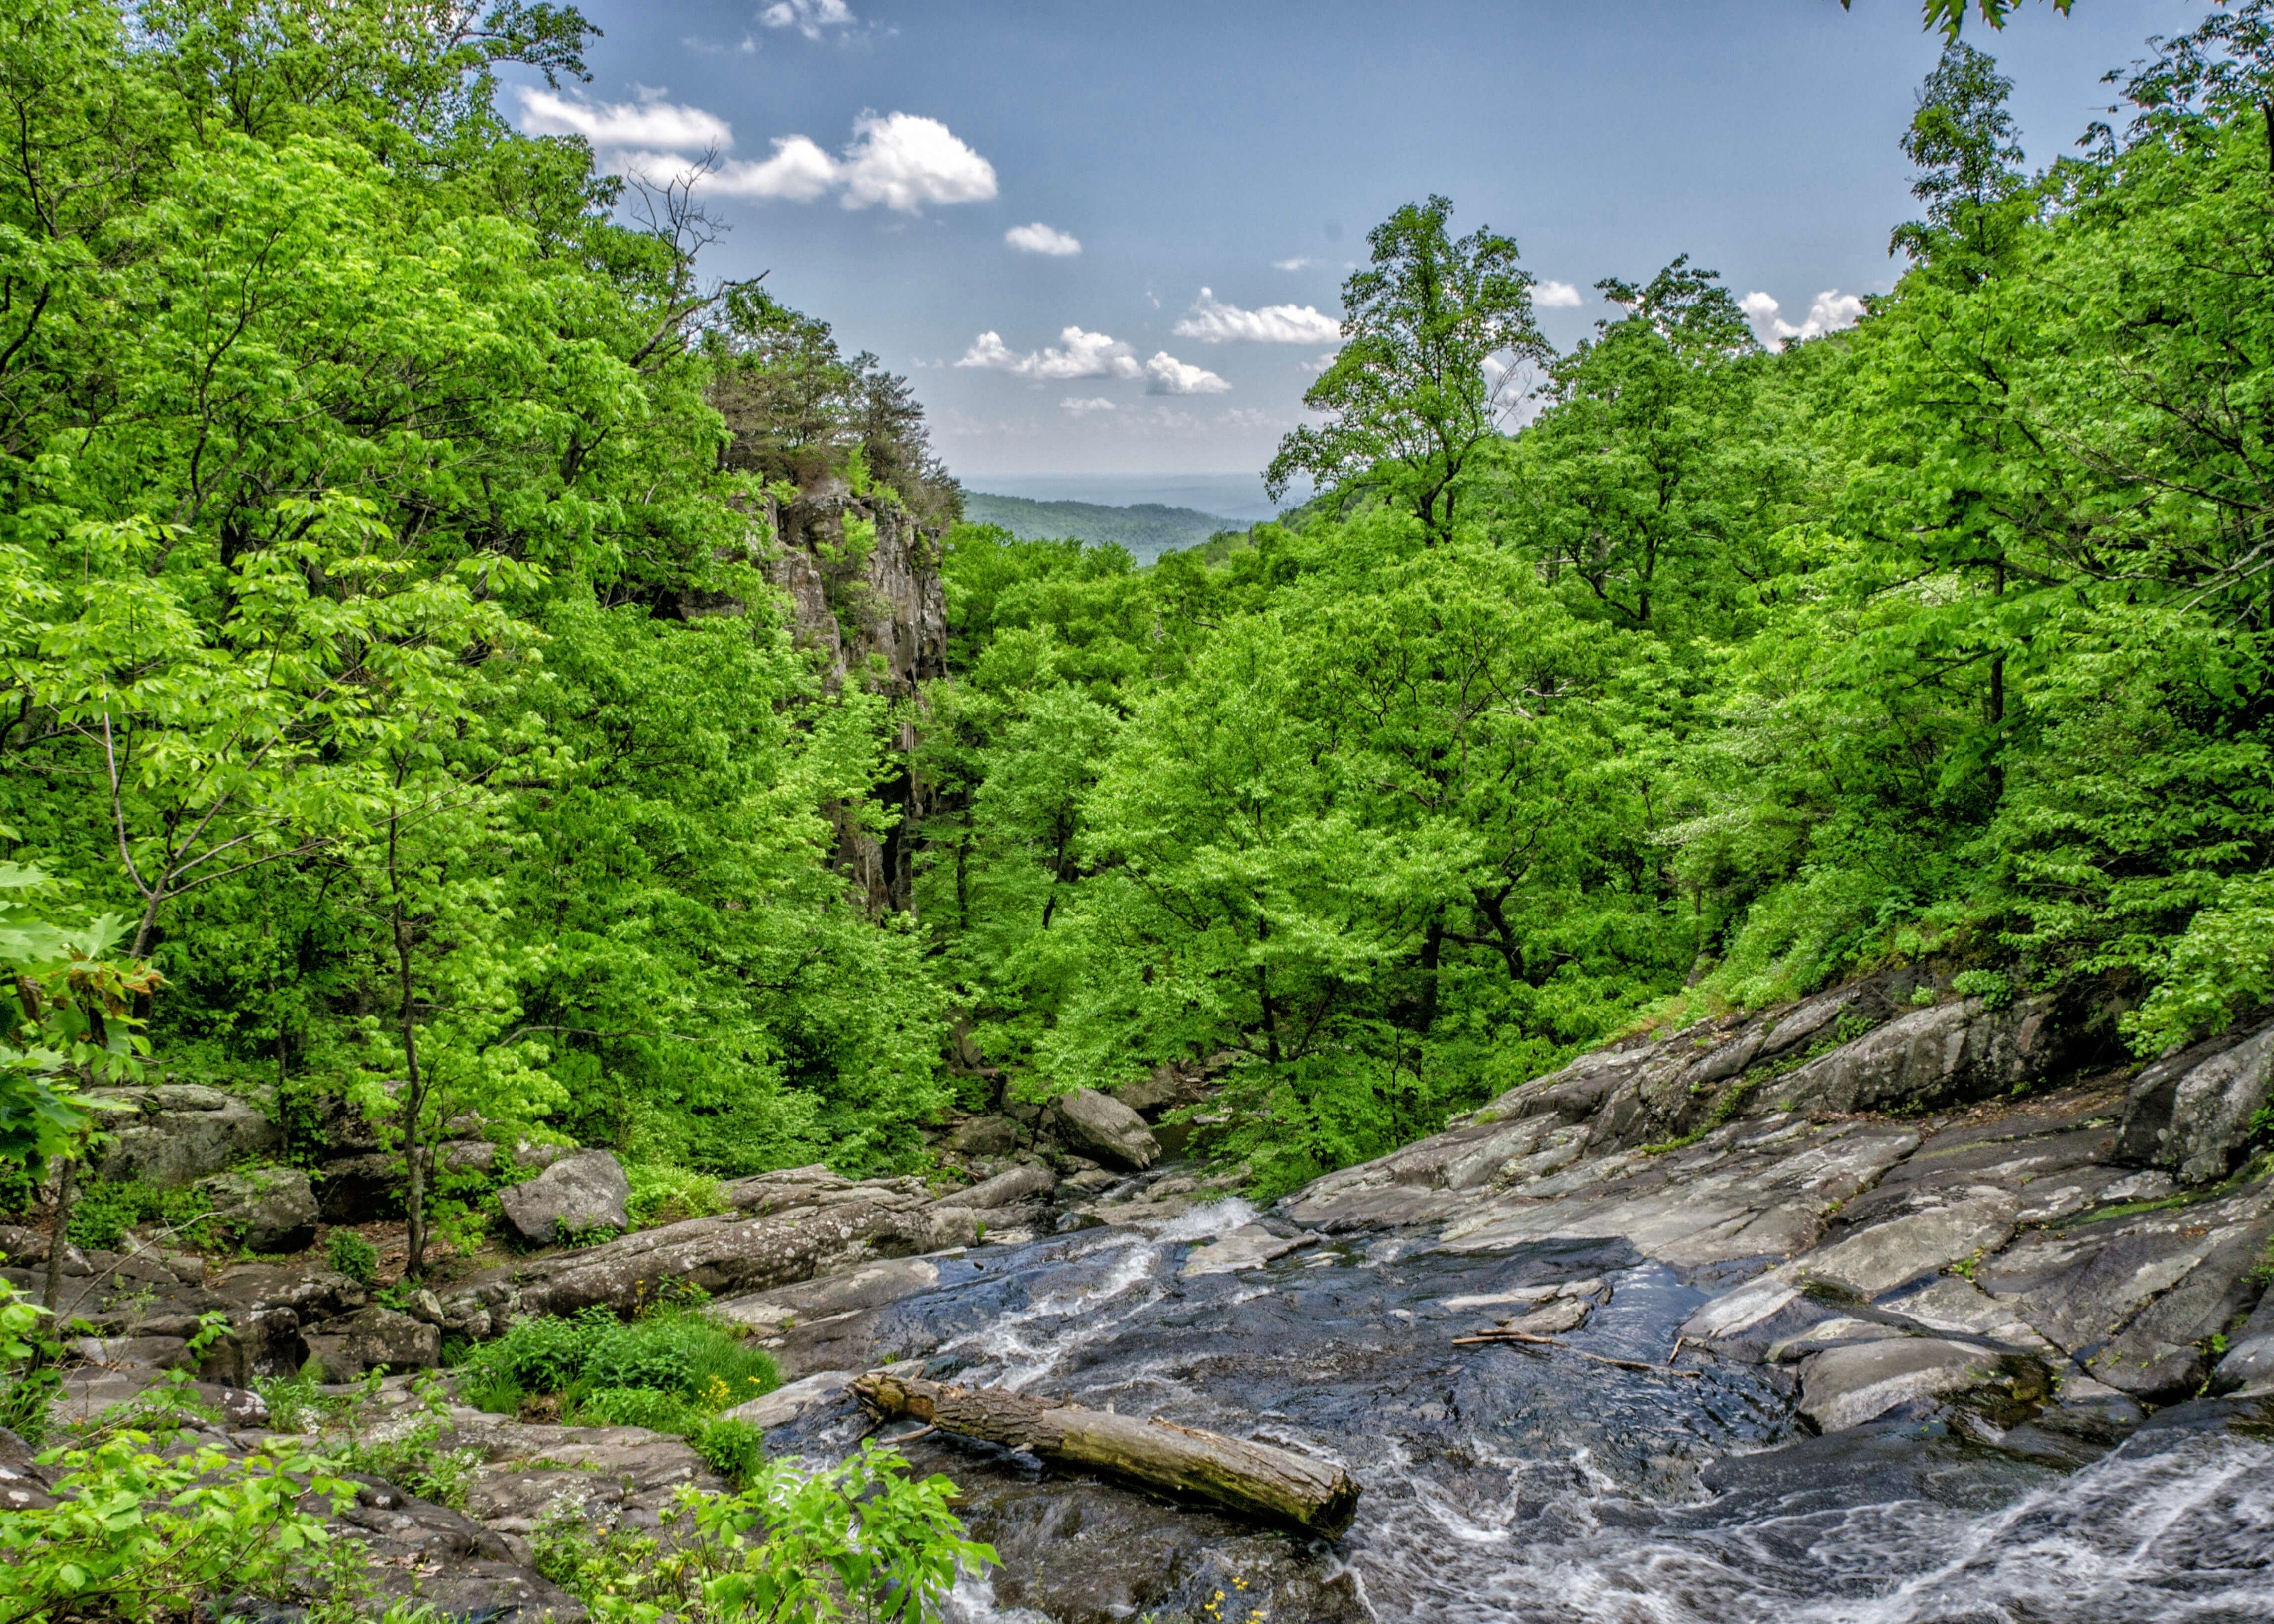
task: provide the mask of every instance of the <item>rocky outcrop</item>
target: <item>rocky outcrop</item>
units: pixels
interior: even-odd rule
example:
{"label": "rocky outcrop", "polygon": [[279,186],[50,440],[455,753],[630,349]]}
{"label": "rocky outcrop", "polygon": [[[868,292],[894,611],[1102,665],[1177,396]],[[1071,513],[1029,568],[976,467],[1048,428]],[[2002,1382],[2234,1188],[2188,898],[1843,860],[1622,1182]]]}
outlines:
{"label": "rocky outcrop", "polygon": [[222,1225],[237,1237],[246,1251],[276,1255],[298,1252],[314,1244],[320,1209],[308,1177],[297,1169],[274,1168],[214,1176],[199,1181],[197,1188]]}
{"label": "rocky outcrop", "polygon": [[283,1151],[283,1134],[262,1109],[219,1088],[170,1082],[155,1086],[90,1090],[87,1098],[102,1126],[116,1137],[94,1169],[101,1178],[117,1181],[138,1179],[165,1188],[181,1188],[248,1160],[272,1158]]}
{"label": "rocky outcrop", "polygon": [[738,1215],[695,1219],[625,1237],[618,1241],[479,1274],[441,1294],[447,1327],[484,1335],[528,1314],[573,1312],[599,1304],[629,1313],[690,1284],[716,1297],[752,1294],[849,1268],[877,1259],[920,1253],[974,1242],[977,1225],[969,1208],[939,1206],[918,1179],[849,1182],[817,1166],[745,1180],[726,1188]]}
{"label": "rocky outcrop", "polygon": [[2146,1069],[2129,1086],[2120,1076],[2011,1101],[2016,1083],[2041,1087],[2076,1050],[2040,1002],[1993,1010],[1971,998],[1916,1007],[1900,982],[1885,980],[1830,993],[1781,1015],[1712,1026],[1596,1054],[1510,1091],[1447,1132],[1316,1181],[1280,1203],[1284,1218],[1331,1234],[1422,1227],[1453,1251],[1486,1252],[1580,1240],[1621,1241],[1719,1292],[1682,1327],[1685,1340],[1729,1357],[1792,1366],[1800,1381],[1801,1412],[1826,1432],[1896,1416],[1943,1413],[1992,1438],[2023,1423],[2057,1391],[2069,1432],[2098,1436],[2149,1405],[2274,1377],[2274,1323],[2258,1305],[2274,1253],[2274,1170],[2233,1181],[2265,1092],[2274,1022],[2240,1029]]}
{"label": "rocky outcrop", "polygon": [[603,1229],[621,1233],[629,1228],[628,1205],[630,1192],[628,1179],[615,1156],[604,1150],[585,1150],[553,1162],[533,1179],[499,1191],[500,1209],[516,1234],[527,1244],[554,1244],[565,1236],[582,1236]]}
{"label": "rocky outcrop", "polygon": [[433,1369],[440,1362],[440,1331],[436,1326],[373,1304],[343,1318],[326,1321],[301,1333],[308,1357],[318,1362],[328,1382],[353,1382],[374,1368],[389,1373]]}
{"label": "rocky outcrop", "polygon": [[2122,1130],[2123,1154],[2127,1161],[2165,1168],[2188,1184],[2212,1183],[2226,1177],[2240,1162],[2251,1136],[2252,1119],[2274,1094],[2274,1017],[2223,1034],[2153,1063],[2140,1074],[2126,1098]]}
{"label": "rocky outcrop", "polygon": [[1161,1147],[1142,1117],[1133,1109],[1110,1096],[1087,1087],[1075,1089],[1051,1100],[1047,1116],[1049,1125],[1057,1137],[1077,1152],[1114,1167],[1142,1171],[1161,1158]]}
{"label": "rocky outcrop", "polygon": [[[760,562],[765,575],[789,598],[794,642],[813,657],[825,688],[832,692],[852,679],[918,706],[922,683],[946,675],[946,611],[939,561],[943,537],[885,495],[857,496],[841,477],[831,476],[810,485],[787,504],[768,496]],[[913,901],[914,846],[910,838],[929,807],[927,786],[913,768],[915,723],[911,718],[898,742],[904,767],[877,789],[880,799],[901,816],[881,840],[848,817],[839,823],[839,861],[876,912],[908,910]],[[740,613],[739,605],[712,604],[698,613]]]}

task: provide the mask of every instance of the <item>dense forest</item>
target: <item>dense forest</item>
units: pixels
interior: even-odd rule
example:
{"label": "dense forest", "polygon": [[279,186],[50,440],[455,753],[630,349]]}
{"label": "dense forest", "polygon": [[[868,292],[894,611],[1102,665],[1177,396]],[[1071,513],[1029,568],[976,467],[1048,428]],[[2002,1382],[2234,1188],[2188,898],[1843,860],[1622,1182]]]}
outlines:
{"label": "dense forest", "polygon": [[[1762,1005],[1890,962],[1934,959],[1993,997],[2090,981],[2121,997],[2127,1043],[2152,1053],[2274,995],[2274,708],[2267,673],[2274,512],[2274,46],[2260,0],[2224,9],[2121,77],[2126,112],[2042,172],[2025,175],[1995,64],[1953,42],[1904,132],[1922,216],[1893,234],[1902,279],[1851,332],[1765,350],[1716,276],[1678,254],[1598,284],[1624,314],[1565,353],[1540,336],[1516,244],[1430,197],[1382,222],[1344,289],[1344,341],[1270,475],[1326,492],[1218,559],[1036,540],[967,523],[907,384],[788,306],[781,281],[707,283],[700,195],[606,177],[580,140],[516,134],[494,107],[499,70],[579,76],[588,26],[562,7],[13,0],[0,30],[0,797],[18,985],[11,1076],[148,1064],[183,1079],[275,1084],[288,1116],[343,1094],[424,1136],[456,1114],[615,1148],[634,1168],[737,1175],[821,1160],[848,1174],[918,1168],[944,1113],[1187,1065],[1219,1080],[1196,1144],[1269,1192],[1390,1147],[1611,1034],[1704,1009]],[[764,569],[781,512],[829,481],[937,544],[948,608],[948,670],[912,687],[826,670]],[[11,1141],[64,1148],[75,1121],[46,1087],[9,1094]],[[911,895],[857,884],[846,853],[867,838],[906,856]],[[445,1187],[445,1219],[477,1222],[479,1191]]]}

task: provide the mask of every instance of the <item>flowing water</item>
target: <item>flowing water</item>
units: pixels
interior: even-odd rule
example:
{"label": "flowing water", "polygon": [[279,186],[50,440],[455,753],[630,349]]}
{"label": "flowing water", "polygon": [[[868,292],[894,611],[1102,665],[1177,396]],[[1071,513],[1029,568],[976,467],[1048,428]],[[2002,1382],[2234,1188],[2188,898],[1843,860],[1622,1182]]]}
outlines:
{"label": "flowing water", "polygon": [[[1813,1438],[1794,1420],[1789,1388],[1773,1371],[1713,1361],[1696,1380],[1619,1370],[1556,1350],[1451,1343],[1519,1308],[1493,1303],[1538,1283],[1601,1278],[1613,1293],[1570,1344],[1645,1363],[1666,1359],[1680,1324],[1710,1293],[1614,1241],[1464,1255],[1396,1236],[1310,1247],[1261,1270],[1183,1279],[1191,1244],[1254,1216],[1242,1202],[1224,1202],[1155,1237],[1114,1229],[972,1252],[944,1267],[938,1288],[885,1310],[878,1333],[888,1352],[926,1357],[932,1375],[1042,1393],[1276,1442],[1341,1462],[1364,1486],[1356,1525],[1335,1545],[1282,1538],[1103,1485],[1044,1478],[1030,1459],[933,1436],[909,1446],[912,1459],[958,1479],[973,1536],[996,1544],[1005,1565],[956,1598],[967,1624],[1147,1619],[1269,1624],[1358,1620],[1555,1620],[1559,1624],[2148,1624],[2274,1620],[2274,1415],[2233,1403],[2186,1405],[2083,1467],[2049,1466],[1916,1424]],[[795,1447],[822,1453],[843,1447],[858,1425],[842,1411],[809,1417]]]}

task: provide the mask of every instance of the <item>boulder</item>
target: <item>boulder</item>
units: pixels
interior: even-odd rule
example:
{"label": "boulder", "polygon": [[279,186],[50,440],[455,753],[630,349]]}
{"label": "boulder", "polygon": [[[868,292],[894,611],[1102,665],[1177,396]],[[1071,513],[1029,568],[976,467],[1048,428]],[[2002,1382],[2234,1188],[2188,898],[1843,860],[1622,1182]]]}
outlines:
{"label": "boulder", "polygon": [[565,1237],[605,1228],[621,1233],[629,1228],[627,1207],[630,1193],[628,1180],[614,1155],[604,1150],[588,1150],[556,1160],[534,1179],[501,1190],[498,1199],[507,1221],[523,1242],[539,1245],[556,1244]]}
{"label": "boulder", "polygon": [[1126,1105],[1091,1088],[1078,1088],[1050,1101],[1049,1122],[1051,1130],[1069,1148],[1110,1165],[1138,1171],[1148,1167],[1161,1156],[1160,1146],[1141,1116]]}
{"label": "boulder", "polygon": [[2223,1394],[2247,1387],[2262,1388],[2274,1382],[2274,1291],[2263,1293],[2256,1307],[2239,1331],[2232,1337],[2210,1379],[2211,1392]]}
{"label": "boulder", "polygon": [[1049,1193],[1057,1186],[1057,1177],[1047,1169],[1035,1164],[1013,1168],[962,1191],[953,1192],[943,1198],[937,1205],[960,1207],[981,1211],[1010,1206],[1033,1196]]}
{"label": "boulder", "polygon": [[1801,1411],[1825,1434],[1845,1431],[1890,1414],[1952,1407],[1976,1411],[2000,1428],[2020,1423],[2041,1405],[2052,1389],[2049,1372],[2035,1357],[1940,1339],[1896,1335],[1848,1343],[1811,1355],[1803,1362]]}
{"label": "boulder", "polygon": [[976,1156],[1004,1156],[1017,1151],[1026,1138],[1017,1123],[1000,1116],[981,1116],[967,1119],[955,1127],[949,1139],[951,1147],[962,1154]]}
{"label": "boulder", "polygon": [[255,1253],[287,1253],[304,1250],[314,1243],[320,1207],[306,1175],[295,1169],[266,1169],[222,1175],[201,1179],[196,1187],[224,1225],[238,1235],[245,1249]]}
{"label": "boulder", "polygon": [[310,1357],[320,1363],[327,1381],[354,1382],[373,1367],[391,1372],[432,1369],[440,1363],[440,1333],[438,1327],[374,1304],[345,1317],[330,1320],[301,1333]]}
{"label": "boulder", "polygon": [[96,1090],[92,1095],[116,1139],[94,1170],[101,1178],[117,1181],[138,1179],[165,1188],[182,1188],[248,1160],[273,1158],[283,1152],[283,1134],[261,1109],[221,1090],[200,1086],[175,1084],[153,1087]]}
{"label": "boulder", "polygon": [[838,1402],[845,1396],[847,1385],[861,1372],[847,1370],[817,1372],[724,1412],[724,1418],[741,1420],[764,1430],[787,1425],[817,1406]]}
{"label": "boulder", "polygon": [[[604,1244],[486,1272],[458,1283],[444,1295],[445,1315],[456,1319],[478,1305],[491,1312],[495,1325],[531,1313],[570,1313],[601,1304],[628,1312],[652,1303],[682,1282],[719,1297],[760,1293],[874,1261],[971,1244],[975,1238],[975,1216],[968,1207],[934,1207],[919,1180],[893,1180],[852,1185],[763,1216],[739,1215],[693,1219],[630,1235]],[[727,1193],[752,1196],[748,1180]]]}
{"label": "boulder", "polygon": [[2120,1144],[2124,1160],[2167,1169],[2187,1184],[2213,1183],[2226,1177],[2245,1153],[2251,1136],[2250,1122],[2274,1086],[2274,1019],[2223,1034],[2147,1066],[2127,1094]]}
{"label": "boulder", "polygon": [[[43,1265],[48,1261],[49,1239],[47,1235],[18,1225],[0,1225],[0,1255],[17,1267]],[[93,1272],[86,1255],[77,1247],[65,1241],[62,1273],[68,1276],[84,1276]]]}

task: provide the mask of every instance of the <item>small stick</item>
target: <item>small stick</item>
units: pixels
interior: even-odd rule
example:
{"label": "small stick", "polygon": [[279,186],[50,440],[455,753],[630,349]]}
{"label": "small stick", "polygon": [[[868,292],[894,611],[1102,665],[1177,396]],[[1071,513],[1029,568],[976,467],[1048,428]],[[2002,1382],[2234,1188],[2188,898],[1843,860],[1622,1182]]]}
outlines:
{"label": "small stick", "polygon": [[1599,1363],[1639,1372],[1696,1378],[1704,1372],[1694,1369],[1677,1369],[1668,1365],[1660,1365],[1603,1356],[1573,1347],[1553,1337],[1506,1330],[1496,1330],[1453,1339],[1453,1346],[1462,1346],[1502,1342],[1515,1342],[1560,1349]]}
{"label": "small stick", "polygon": [[889,1443],[896,1444],[913,1440],[938,1431],[937,1423],[923,1425],[913,1431],[897,1435],[885,1440]]}

